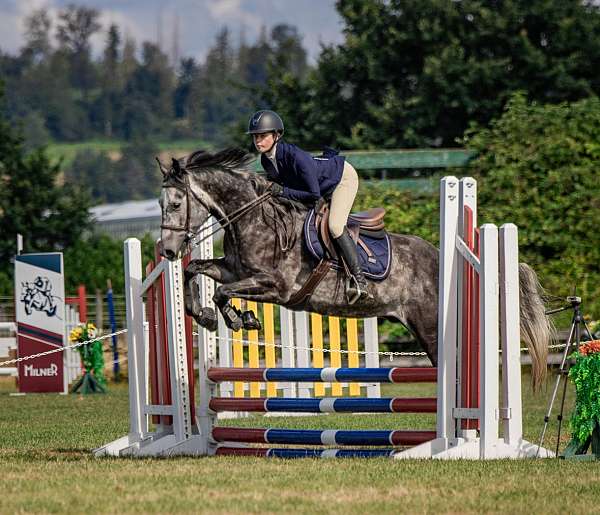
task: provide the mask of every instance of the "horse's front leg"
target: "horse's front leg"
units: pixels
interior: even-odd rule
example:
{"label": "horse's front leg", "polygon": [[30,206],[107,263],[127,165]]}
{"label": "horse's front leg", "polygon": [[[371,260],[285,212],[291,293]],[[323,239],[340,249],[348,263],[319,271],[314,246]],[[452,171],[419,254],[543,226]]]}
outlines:
{"label": "horse's front leg", "polygon": [[234,282],[237,278],[232,271],[230,267],[230,263],[223,257],[207,259],[194,259],[188,264],[185,270],[185,275],[186,281],[191,278],[199,274],[204,275],[220,283],[229,283]]}
{"label": "horse's front leg", "polygon": [[261,329],[261,324],[252,311],[246,311],[242,312],[230,303],[231,298],[238,297],[248,300],[260,302],[276,302],[280,301],[276,278],[269,274],[265,273],[260,273],[241,280],[220,286],[216,289],[213,299],[223,316],[228,327],[236,332],[242,328],[249,330],[256,329]]}
{"label": "horse's front leg", "polygon": [[215,310],[211,307],[202,306],[200,299],[200,294],[198,282],[193,279],[200,275],[204,275],[216,281],[222,282],[225,281],[231,282],[235,280],[235,276],[230,271],[227,267],[227,262],[223,257],[219,258],[202,260],[200,259],[192,260],[185,269],[185,281],[184,296],[186,313],[194,318],[197,323],[202,327],[214,332],[217,328],[218,322]]}

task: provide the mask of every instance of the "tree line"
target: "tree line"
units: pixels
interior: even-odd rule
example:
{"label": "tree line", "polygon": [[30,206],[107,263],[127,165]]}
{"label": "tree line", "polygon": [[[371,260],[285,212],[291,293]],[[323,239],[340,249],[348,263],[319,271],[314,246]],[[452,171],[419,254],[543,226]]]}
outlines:
{"label": "tree line", "polygon": [[[242,39],[236,46],[227,27],[220,31],[202,63],[188,56],[173,63],[156,43],[149,41],[139,43],[124,35],[118,26],[101,27],[97,9],[72,4],[60,10],[54,27],[45,8],[34,11],[25,19],[25,46],[16,55],[0,54],[0,73],[7,86],[6,110],[10,121],[21,123],[28,141],[79,141],[100,137],[133,140],[145,137],[168,139],[192,138],[222,145],[234,142],[247,144],[240,131],[252,111],[267,106],[281,112],[289,128],[288,134],[298,143],[314,149],[327,145],[350,149],[455,146],[471,123],[485,125],[499,115],[511,94],[522,90],[530,100],[552,103],[579,100],[600,91],[600,5],[583,0],[480,0],[339,0],[335,3],[343,23],[344,43],[323,47],[315,65],[309,67],[301,35],[293,25],[277,25],[250,44]],[[97,33],[104,33],[105,42],[102,54],[92,57],[90,39]]]}
{"label": "tree line", "polygon": [[[6,112],[11,122],[21,125],[27,140],[34,146],[49,141],[81,141],[93,138],[116,138],[130,141],[142,138],[169,139],[193,138],[222,144],[226,133],[224,129],[263,102],[260,90],[265,84],[270,67],[275,67],[300,79],[304,76],[307,66],[306,54],[296,27],[278,24],[268,32],[264,28],[257,41],[251,44],[243,40],[235,47],[228,28],[220,30],[203,63],[187,56],[174,63],[155,42],[144,41],[140,44],[130,37],[126,37],[115,23],[104,29],[99,22],[100,11],[85,6],[69,5],[59,11],[55,27],[45,7],[34,11],[25,18],[24,45],[16,55],[0,54],[0,74],[6,84]],[[98,33],[104,33],[104,48],[98,57],[92,55],[91,38]]]}

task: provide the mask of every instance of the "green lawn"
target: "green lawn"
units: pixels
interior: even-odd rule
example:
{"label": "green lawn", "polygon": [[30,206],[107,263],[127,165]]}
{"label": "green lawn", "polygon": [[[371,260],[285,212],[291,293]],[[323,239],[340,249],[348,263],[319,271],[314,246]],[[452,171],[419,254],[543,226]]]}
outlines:
{"label": "green lawn", "polygon": [[[127,390],[125,385],[111,385],[109,394],[88,397],[48,395],[9,396],[15,381],[4,378],[0,380],[0,513],[93,512],[318,513],[501,513],[598,513],[600,494],[600,469],[597,462],[545,460],[477,462],[457,461],[452,462],[376,460],[286,460],[249,458],[95,459],[89,450],[127,433]],[[309,417],[267,418],[256,416],[246,420],[228,421],[230,425],[318,428],[432,428],[435,420],[429,415],[326,415]],[[524,421],[526,439],[537,442],[552,384],[539,396],[532,396],[524,381],[525,402]],[[384,395],[431,395],[434,385],[394,385],[385,388]],[[556,436],[554,418],[545,444],[554,447]],[[568,393],[567,410],[572,407],[572,395]]]}
{"label": "green lawn", "polygon": [[[119,156],[121,149],[127,142],[116,140],[89,140],[89,141],[70,143],[53,143],[48,146],[48,153],[53,160],[63,159],[63,166],[67,166],[71,164],[78,151],[85,150],[89,150],[100,151],[108,153],[115,158]],[[175,156],[188,153],[201,148],[211,148],[211,145],[201,140],[177,140],[179,141],[159,142],[156,145],[162,154],[163,153]]]}

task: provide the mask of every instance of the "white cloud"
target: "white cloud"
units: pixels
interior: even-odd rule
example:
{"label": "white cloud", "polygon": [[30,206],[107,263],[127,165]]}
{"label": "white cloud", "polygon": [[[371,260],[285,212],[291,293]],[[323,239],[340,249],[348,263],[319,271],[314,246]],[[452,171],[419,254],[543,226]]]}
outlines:
{"label": "white cloud", "polygon": [[141,26],[133,19],[122,12],[117,11],[113,9],[103,9],[100,11],[99,22],[102,26],[101,30],[93,35],[90,41],[93,55],[100,55],[105,47],[108,29],[111,24],[116,24],[119,28],[123,40],[125,36],[132,38],[138,42],[148,39],[147,35]]}
{"label": "white cloud", "polygon": [[248,1],[243,6],[241,0],[221,0],[216,2],[208,2],[207,8],[215,23],[221,26],[239,27],[250,28],[254,32],[260,30],[260,27],[265,24],[265,20],[259,15],[248,9]]}
{"label": "white cloud", "polygon": [[13,53],[17,51],[23,46],[24,40],[23,35],[25,31],[25,18],[35,10],[42,8],[46,8],[53,23],[55,22],[57,14],[56,9],[51,1],[47,0],[16,0],[0,2],[0,47],[3,51]]}
{"label": "white cloud", "polygon": [[222,1],[211,2],[207,5],[208,9],[215,18],[220,18],[224,16],[231,15],[235,15],[241,11],[241,0],[220,0]]}

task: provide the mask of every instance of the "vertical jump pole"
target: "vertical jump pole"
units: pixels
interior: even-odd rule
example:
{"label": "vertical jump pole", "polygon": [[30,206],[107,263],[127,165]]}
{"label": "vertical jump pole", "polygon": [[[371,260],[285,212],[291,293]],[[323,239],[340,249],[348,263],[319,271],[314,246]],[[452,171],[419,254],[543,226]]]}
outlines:
{"label": "vertical jump pole", "polygon": [[499,363],[498,353],[499,349],[499,307],[498,296],[499,292],[498,275],[498,228],[492,224],[485,224],[481,227],[480,238],[480,257],[481,261],[480,284],[480,313],[481,317],[480,334],[481,347],[480,352],[480,454],[480,459],[490,459],[495,457],[495,447],[498,440],[499,390],[499,381],[498,377]]}
{"label": "vertical jump pole", "polygon": [[[475,408],[479,407],[478,384],[478,335],[474,326],[478,317],[477,313],[478,307],[474,302],[474,284],[477,273],[472,265],[466,259],[459,259],[457,273],[458,297],[457,308],[458,312],[457,317],[460,322],[457,326],[457,346],[458,358],[457,362],[459,382],[461,388],[457,390],[457,406],[465,408]],[[458,226],[457,233],[467,245],[471,251],[476,252],[475,245],[475,229],[477,225],[477,183],[472,177],[467,177],[460,180],[459,190],[460,198],[458,213]],[[474,430],[478,429],[478,421],[474,419],[462,419],[459,431],[466,437],[475,437]]]}
{"label": "vertical jump pole", "polygon": [[183,274],[181,261],[168,262],[164,272],[165,284],[165,300],[167,320],[166,334],[168,343],[171,399],[173,410],[173,432],[178,443],[190,438],[192,434],[191,405],[189,381],[194,379],[188,375],[183,293]]}
{"label": "vertical jump pole", "polygon": [[500,226],[500,252],[501,322],[502,371],[503,370],[501,415],[503,420],[503,433],[505,443],[512,446],[518,446],[522,441],[523,436],[522,427],[522,398],[521,385],[519,300],[518,230],[515,224],[507,223]]}
{"label": "vertical jump pole", "polygon": [[[113,296],[112,283],[109,278],[107,281],[107,292],[106,296],[107,302],[107,306],[109,317],[109,321],[112,333],[116,333],[117,329]],[[113,364],[113,377],[116,382],[120,381],[120,371],[119,356],[116,336],[112,335]]]}
{"label": "vertical jump pole", "polygon": [[[197,396],[196,417],[202,445],[201,454],[213,454],[216,445],[211,446],[209,440],[217,415],[209,410],[209,402],[212,397],[216,396],[217,386],[207,380],[209,368],[216,366],[216,352],[217,348],[216,335],[205,328],[198,326],[199,391]],[[213,259],[213,238],[207,236],[212,219],[209,219],[200,233],[201,238],[207,237],[192,253],[192,258]],[[213,299],[214,291],[214,281],[203,275],[195,279],[198,283],[202,305],[216,310]],[[231,359],[228,340],[224,346],[219,343],[220,353],[227,349],[227,359]],[[193,375],[190,380],[194,380]]]}
{"label": "vertical jump pole", "polygon": [[[296,367],[295,350],[296,345],[294,335],[294,319],[293,312],[283,307],[279,307],[280,317],[282,366],[292,368]],[[297,397],[297,385],[293,382],[282,382],[285,397]]]}
{"label": "vertical jump pole", "polygon": [[128,343],[128,378],[130,417],[130,428],[129,435],[131,440],[140,441],[148,430],[148,423],[147,418],[143,411],[143,406],[147,402],[146,381],[146,365],[144,343],[144,321],[143,304],[140,300],[141,296],[142,274],[141,245],[139,240],[134,238],[128,238],[124,243],[125,291],[126,311],[128,323],[127,339]]}
{"label": "vertical jump pole", "polygon": [[[310,332],[309,317],[307,312],[294,312],[294,318],[295,340],[297,348],[296,355],[296,367],[303,368],[310,368],[310,340],[309,336]],[[297,385],[297,395],[302,398],[307,398],[311,397],[311,383],[307,382],[299,382]]]}
{"label": "vertical jump pole", "polygon": [[447,449],[449,441],[455,437],[455,421],[453,415],[453,409],[456,404],[456,391],[457,325],[458,265],[458,260],[456,248],[459,202],[459,183],[457,177],[449,176],[441,179],[440,192],[440,248],[439,271],[438,328],[437,428],[437,437],[443,439]]}
{"label": "vertical jump pole", "polygon": [[[364,346],[366,354],[365,355],[365,367],[370,368],[379,368],[380,366],[378,350],[379,350],[377,317],[373,317],[364,320]],[[376,398],[381,397],[380,383],[372,383],[367,385],[367,397],[372,398]]]}

